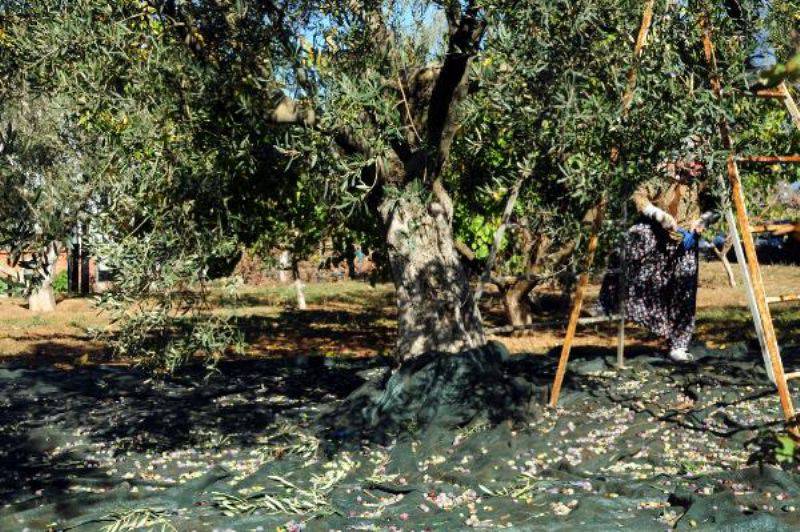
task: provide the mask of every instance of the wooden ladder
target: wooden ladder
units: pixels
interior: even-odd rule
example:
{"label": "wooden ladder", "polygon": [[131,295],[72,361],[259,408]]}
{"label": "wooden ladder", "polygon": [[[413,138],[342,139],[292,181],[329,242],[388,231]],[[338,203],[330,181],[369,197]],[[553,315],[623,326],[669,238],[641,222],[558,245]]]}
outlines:
{"label": "wooden ladder", "polygon": [[[800,155],[774,155],[738,157],[735,153],[729,125],[723,117],[719,124],[719,132],[723,145],[729,152],[727,163],[727,172],[733,208],[728,208],[725,214],[734,242],[734,247],[738,262],[742,269],[748,304],[750,308],[768,376],[776,386],[785,419],[790,423],[790,434],[799,437],[794,406],[788,388],[788,379],[800,378],[800,371],[785,373],[769,307],[770,303],[794,300],[793,295],[788,298],[777,297],[767,298],[756,251],[739,172],[739,164],[785,164],[800,163]],[[577,326],[597,240],[596,230],[600,225],[595,224],[591,238],[584,273],[579,280],[573,299],[567,330],[551,392],[550,406],[554,408],[557,404]],[[701,17],[701,24],[705,57],[711,72],[711,87],[717,98],[722,98],[722,86],[717,70],[717,65],[711,30],[707,17]],[[800,111],[785,82],[773,89],[759,90],[751,93],[754,97],[781,99],[796,126],[800,131]]]}
{"label": "wooden ladder", "polygon": [[[800,296],[796,294],[780,296],[765,296],[767,312],[766,316],[759,310],[757,289],[753,282],[751,270],[748,266],[750,260],[739,236],[739,229],[749,235],[769,228],[769,226],[751,226],[745,209],[741,218],[737,209],[736,216],[730,208],[726,214],[733,239],[737,261],[740,265],[745,286],[748,305],[751,311],[765,366],[769,379],[780,389],[772,360],[771,349],[763,325],[765,318],[772,322],[768,305],[773,304],[800,300]],[[739,180],[739,164],[787,164],[800,163],[800,156],[796,155],[781,156],[775,155],[738,157],[731,153],[733,161],[728,163],[728,175],[732,190],[736,190],[732,182]],[[758,90],[747,94],[754,97],[780,100],[786,108],[796,128],[800,131],[800,111],[786,84],[782,83],[775,88]],[[727,139],[730,144],[730,135],[727,125],[723,128],[721,124],[720,132],[724,143]],[[707,59],[715,64],[713,45],[708,44],[706,53]],[[794,372],[784,375],[783,380],[800,377],[800,372]],[[782,359],[778,356],[779,361],[782,369]],[[710,41],[710,30],[706,36]],[[718,93],[719,86],[713,90]],[[741,189],[740,181],[737,188]],[[757,257],[755,261],[758,267]]]}
{"label": "wooden ladder", "polygon": [[[726,119],[722,118],[719,124],[719,132],[724,148],[728,150],[727,173],[731,191],[731,197],[735,211],[735,220],[730,208],[726,214],[729,225],[734,233],[734,243],[743,249],[744,261],[737,256],[737,260],[741,265],[756,330],[758,334],[768,375],[777,388],[781,406],[785,419],[789,424],[790,434],[796,437],[800,436],[796,422],[796,413],[788,386],[788,379],[800,376],[800,372],[785,373],[764,284],[760,266],[756,252],[739,172],[739,164],[761,163],[772,164],[783,164],[800,163],[800,155],[772,155],[739,157],[735,152],[729,126]],[[722,98],[722,87],[718,72],[711,25],[706,15],[700,20],[703,31],[703,44],[705,57],[711,72],[711,86],[717,98]],[[786,84],[782,82],[776,89],[756,91],[754,96],[780,99],[784,104],[796,127],[800,130],[800,112]],[[741,237],[735,234],[737,224]]]}

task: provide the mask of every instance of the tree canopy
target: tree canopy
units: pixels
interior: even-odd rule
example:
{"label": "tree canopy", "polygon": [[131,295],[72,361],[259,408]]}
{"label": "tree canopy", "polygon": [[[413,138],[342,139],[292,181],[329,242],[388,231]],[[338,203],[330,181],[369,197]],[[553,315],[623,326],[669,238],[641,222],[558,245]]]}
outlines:
{"label": "tree canopy", "polygon": [[[796,151],[799,138],[778,109],[764,111],[764,103],[745,96],[745,60],[755,40],[754,28],[768,27],[778,58],[790,60],[796,2],[776,2],[765,20],[758,19],[758,2],[656,2],[651,32],[640,61],[633,60],[633,42],[641,20],[643,3],[631,0],[505,2],[395,0],[383,1],[149,1],[46,0],[39,2],[4,2],[0,8],[0,116],[4,128],[0,236],[2,246],[39,253],[53,243],[67,241],[77,222],[91,225],[91,247],[113,271],[114,289],[103,296],[105,307],[120,320],[112,336],[118,350],[145,356],[157,366],[172,369],[199,352],[212,361],[239,340],[236,325],[203,310],[204,286],[232,264],[244,246],[290,249],[300,257],[323,238],[351,231],[383,243],[397,291],[399,325],[398,356],[405,359],[428,351],[453,352],[485,342],[458,240],[464,240],[484,260],[507,193],[522,175],[524,180],[498,270],[506,274],[530,273],[533,254],[556,255],[586,230],[582,221],[604,194],[610,198],[609,239],[620,229],[623,200],[639,182],[654,175],[660,162],[680,156],[688,137],[700,138],[710,177],[718,175],[726,154],[715,133],[721,115],[735,124],[739,151]],[[727,87],[723,101],[713,97],[698,24],[705,16],[714,31],[721,76]],[[629,113],[620,112],[630,69],[640,72]],[[752,174],[751,189],[787,176],[784,169],[773,169],[768,180]],[[562,268],[572,255],[571,248],[557,259]],[[618,165],[608,156],[615,146],[621,151]]]}

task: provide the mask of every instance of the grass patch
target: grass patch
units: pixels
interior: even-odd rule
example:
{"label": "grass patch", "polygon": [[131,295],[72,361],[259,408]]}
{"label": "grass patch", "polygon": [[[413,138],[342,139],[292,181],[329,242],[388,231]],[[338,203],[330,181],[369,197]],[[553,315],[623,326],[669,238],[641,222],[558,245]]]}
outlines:
{"label": "grass patch", "polygon": [[[393,305],[393,288],[387,284],[380,284],[373,287],[367,283],[354,281],[343,281],[340,282],[307,284],[304,291],[307,304],[321,306],[335,304],[354,305],[370,307]],[[284,307],[296,305],[296,289],[291,285],[276,285],[259,287],[243,287],[233,296],[220,290],[215,290],[211,296],[211,303],[216,306],[225,308],[238,307]]]}
{"label": "grass patch", "polygon": [[[718,343],[729,343],[741,341],[755,341],[756,337],[749,309],[737,307],[702,308],[698,313],[698,337]],[[793,342],[800,334],[800,305],[793,303],[772,306],[771,312],[777,336],[780,342]]]}

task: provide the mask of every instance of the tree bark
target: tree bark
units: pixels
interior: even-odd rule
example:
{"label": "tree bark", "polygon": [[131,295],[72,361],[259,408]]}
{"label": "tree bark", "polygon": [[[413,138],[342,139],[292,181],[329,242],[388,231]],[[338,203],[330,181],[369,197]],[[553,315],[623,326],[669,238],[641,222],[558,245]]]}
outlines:
{"label": "tree bark", "polygon": [[28,297],[28,303],[29,309],[33,312],[53,312],[56,308],[55,294],[52,286],[52,282],[45,284],[44,280],[41,285],[34,290]]}
{"label": "tree bark", "polygon": [[[554,270],[564,265],[574,253],[575,243],[574,241],[554,249],[552,240],[543,234],[535,235],[527,230],[523,230],[520,236],[524,243],[522,253],[528,257],[528,265],[524,276],[502,287],[504,307],[509,324],[520,327],[532,324],[534,315],[529,295],[541,282],[543,274],[549,270]],[[527,334],[525,330],[517,331],[519,335]]]}
{"label": "tree bark", "polygon": [[305,286],[302,282],[298,276],[294,283],[296,292],[297,300],[297,306],[299,310],[306,310],[307,306],[305,298],[304,289]]}
{"label": "tree bark", "polygon": [[30,311],[37,312],[52,312],[56,310],[56,306],[55,293],[53,287],[53,283],[55,276],[55,267],[58,256],[58,249],[56,243],[52,243],[42,252],[42,263],[39,269],[39,282],[33,287],[28,299],[28,307]]}
{"label": "tree bark", "polygon": [[[483,9],[472,0],[463,3],[450,1],[446,10],[448,22],[448,39],[447,50],[440,66],[422,68],[410,75],[398,73],[397,104],[401,105],[407,134],[405,140],[397,140],[384,154],[375,154],[369,131],[370,126],[378,133],[385,126],[365,112],[366,133],[356,134],[349,125],[341,125],[329,132],[331,138],[344,154],[358,154],[367,158],[381,160],[363,171],[375,184],[367,201],[384,223],[388,259],[397,291],[398,333],[395,355],[400,360],[412,359],[426,352],[454,353],[485,345],[485,339],[474,297],[464,268],[455,249],[452,231],[452,204],[439,179],[459,127],[455,111],[468,95],[470,63],[479,51],[486,25]],[[307,127],[320,127],[316,115],[309,102],[297,102],[285,95],[272,112],[270,121],[275,124],[301,124]],[[368,23],[371,43],[394,54],[390,28],[384,20],[381,10],[357,4]]]}
{"label": "tree bark", "polygon": [[737,286],[736,279],[731,265],[728,259],[728,255],[733,245],[732,237],[729,233],[720,251],[715,246],[712,248],[722,263],[728,278],[729,286],[733,288]]}
{"label": "tree bark", "polygon": [[384,199],[379,211],[385,224],[388,257],[397,292],[398,322],[398,337],[395,349],[396,358],[404,361],[428,352],[453,353],[485,345],[485,337],[467,275],[456,250],[452,232],[452,204],[443,190],[439,189],[438,194],[430,201],[413,194],[406,194],[400,198]]}
{"label": "tree bark", "polygon": [[522,280],[512,284],[503,294],[504,306],[508,322],[511,326],[519,327],[532,324],[533,316],[528,298],[528,294],[534,289],[537,283],[531,280]]}

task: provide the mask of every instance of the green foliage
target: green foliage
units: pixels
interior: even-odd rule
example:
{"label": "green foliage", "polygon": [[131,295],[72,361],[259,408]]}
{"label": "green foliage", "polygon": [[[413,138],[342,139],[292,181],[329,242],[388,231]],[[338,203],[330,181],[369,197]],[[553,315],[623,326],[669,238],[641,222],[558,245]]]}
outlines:
{"label": "green foliage", "polygon": [[19,296],[22,294],[24,287],[11,278],[2,276],[0,279],[0,296],[4,296],[9,293],[13,296]]}
{"label": "green foliage", "polygon": [[[242,245],[272,246],[292,241],[301,253],[316,241],[326,220],[314,188],[305,187],[300,177],[287,171],[284,156],[275,147],[278,132],[265,127],[276,92],[284,85],[278,73],[293,59],[283,51],[272,61],[283,28],[270,28],[265,7],[255,2],[217,3],[106,2],[82,0],[74,2],[47,1],[8,7],[2,51],[4,117],[17,128],[17,138],[3,171],[3,208],[13,207],[20,212],[3,219],[2,242],[20,249],[35,249],[50,240],[65,240],[78,220],[86,225],[85,243],[113,273],[113,288],[100,299],[119,325],[110,340],[119,352],[171,370],[200,353],[211,363],[239,341],[235,324],[206,315],[203,303],[206,284],[220,263],[237,256]],[[39,120],[30,126],[30,114]]]}
{"label": "green foliage", "polygon": [[[43,250],[50,242],[67,242],[77,223],[86,226],[84,243],[111,269],[114,284],[100,301],[115,318],[114,348],[169,371],[198,356],[211,363],[241,343],[235,322],[218,319],[206,307],[206,290],[216,272],[248,246],[264,256],[288,248],[296,261],[308,255],[322,239],[359,240],[374,248],[383,236],[377,206],[403,195],[427,196],[442,164],[444,181],[455,200],[455,232],[484,258],[512,183],[528,173],[502,252],[502,270],[515,273],[527,265],[525,238],[543,234],[560,246],[583,237],[582,218],[604,193],[611,200],[606,242],[619,233],[623,201],[638,183],[654,175],[658,164],[681,153],[682,140],[695,133],[707,140],[702,154],[715,184],[727,154],[715,135],[720,115],[732,122],[738,149],[744,153],[790,153],[800,149],[800,139],[782,113],[731,89],[721,103],[711,93],[697,22],[699,12],[707,8],[715,31],[722,78],[728,86],[744,84],[743,62],[752,42],[753,0],[742,2],[750,22],[732,19],[719,2],[690,2],[687,7],[659,0],[649,41],[638,66],[638,88],[627,117],[619,108],[632,61],[632,41],[641,20],[641,1],[535,0],[523,3],[494,0],[474,5],[470,16],[487,25],[476,60],[468,64],[468,90],[453,111],[454,146],[434,156],[427,126],[427,102],[440,64],[466,51],[446,49],[449,35],[445,17],[456,4],[416,0],[365,2],[355,12],[350,2],[288,2],[279,10],[271,2],[46,0],[3,4],[0,40],[0,115],[3,125],[0,177],[0,246],[18,252]],[[794,52],[789,38],[798,2],[777,2],[768,21],[779,58],[788,59]],[[767,174],[746,174],[748,192],[763,211],[769,209],[766,186],[780,179],[797,179],[795,170],[774,169]],[[272,111],[288,97],[306,114],[291,127],[275,127]],[[621,149],[620,165],[612,165],[608,156],[615,145]]]}
{"label": "green foliage", "polygon": [[66,270],[62,270],[62,271],[55,275],[52,286],[54,291],[58,294],[67,294],[69,287],[69,282],[67,272]]}
{"label": "green foliage", "polygon": [[767,430],[758,435],[754,440],[748,442],[748,446],[752,447],[754,450],[747,463],[756,463],[762,466],[765,464],[775,465],[785,468],[794,468],[800,459],[800,446],[796,440],[791,437],[788,433],[779,433],[771,430]]}
{"label": "green foliage", "polygon": [[159,508],[123,508],[109,514],[99,521],[108,523],[102,527],[103,532],[130,532],[138,530],[146,530],[164,532],[176,532],[177,528],[172,524],[167,517],[167,511]]}

